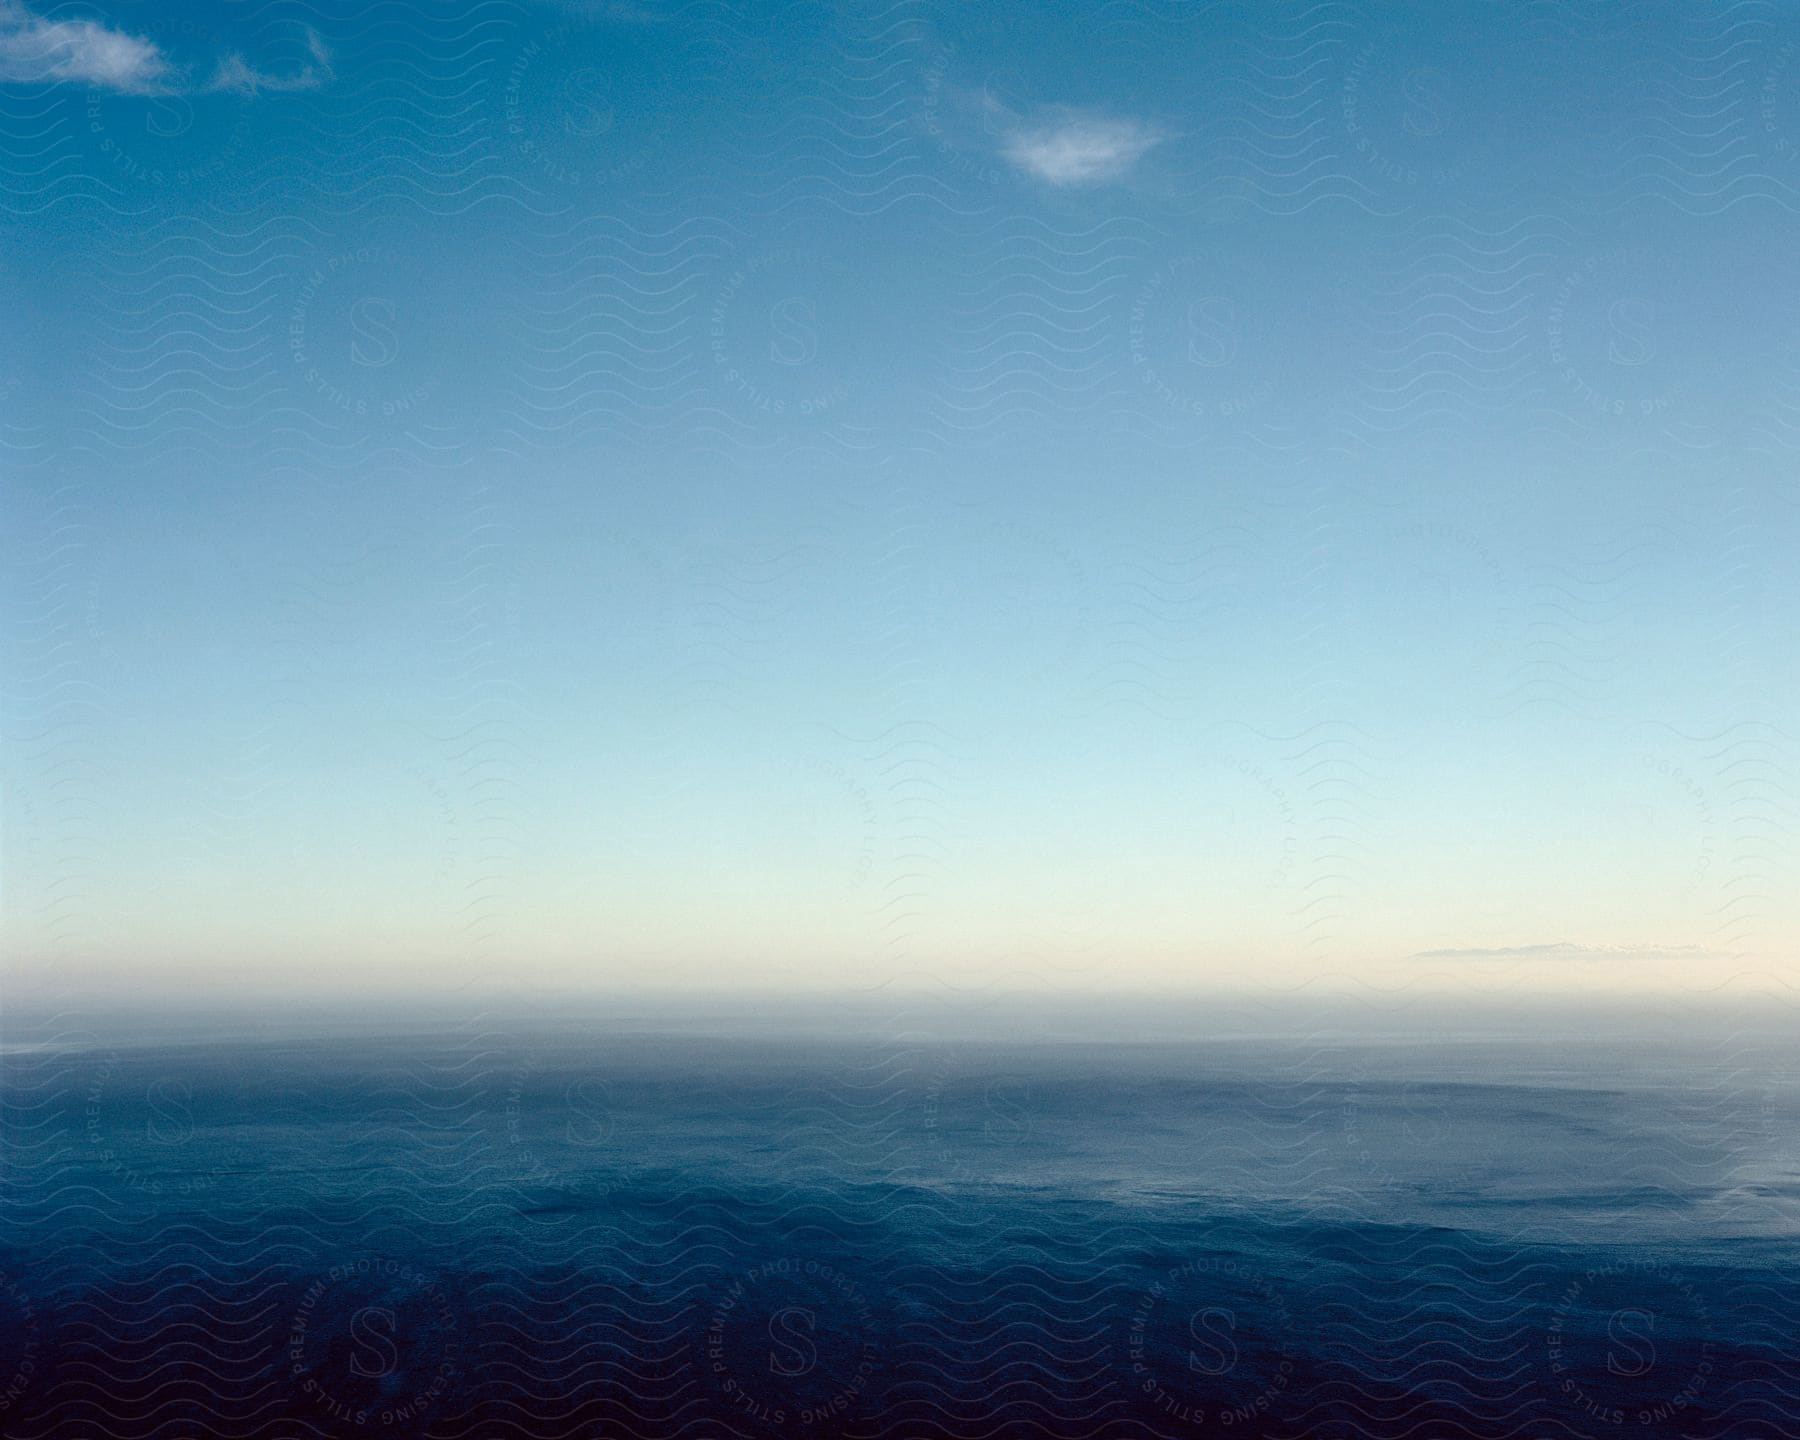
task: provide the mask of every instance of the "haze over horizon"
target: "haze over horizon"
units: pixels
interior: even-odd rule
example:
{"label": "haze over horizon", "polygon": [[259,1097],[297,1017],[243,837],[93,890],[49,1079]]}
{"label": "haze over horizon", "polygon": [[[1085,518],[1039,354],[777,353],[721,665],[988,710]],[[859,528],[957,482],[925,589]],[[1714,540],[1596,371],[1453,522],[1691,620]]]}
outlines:
{"label": "haze over horizon", "polygon": [[0,511],[10,542],[0,688],[0,1000],[746,991],[1800,994],[1794,843],[1800,278],[1790,260],[1800,195],[1800,15],[1774,7],[1222,7],[1037,5],[785,7],[755,23],[718,5],[497,3],[450,14],[340,3],[102,0],[75,10],[1,2]]}

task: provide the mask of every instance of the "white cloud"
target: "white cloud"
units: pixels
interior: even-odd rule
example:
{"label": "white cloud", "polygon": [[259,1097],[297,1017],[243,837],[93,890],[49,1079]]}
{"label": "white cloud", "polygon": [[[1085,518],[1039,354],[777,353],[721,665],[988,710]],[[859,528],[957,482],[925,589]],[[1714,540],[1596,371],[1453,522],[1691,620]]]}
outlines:
{"label": "white cloud", "polygon": [[[1058,187],[1103,183],[1124,177],[1148,151],[1163,140],[1162,132],[1142,122],[1059,108],[1051,109],[1034,121],[1009,124],[1002,151],[1017,168]],[[989,101],[990,106],[998,110],[997,102]]]}
{"label": "white cloud", "polygon": [[1682,960],[1707,957],[1710,953],[1704,947],[1651,945],[1641,946],[1599,946],[1558,942],[1514,947],[1441,949],[1415,953],[1407,958],[1416,961],[1451,961],[1502,962],[1548,960],[1597,961],[1626,960]]}
{"label": "white cloud", "polygon": [[169,88],[174,76],[170,62],[155,43],[89,20],[52,20],[36,15],[14,0],[0,0],[0,82],[72,81],[135,94],[159,93]]}
{"label": "white cloud", "polygon": [[305,38],[311,61],[284,75],[258,70],[235,52],[220,59],[208,83],[198,88],[191,84],[188,72],[174,64],[156,43],[93,20],[53,20],[34,13],[17,0],[0,0],[0,83],[37,83],[70,82],[131,94],[167,94],[201,89],[251,95],[266,91],[296,91],[316,88],[331,79],[330,57],[318,35],[309,29]]}
{"label": "white cloud", "polygon": [[317,33],[307,29],[307,49],[312,61],[285,75],[257,70],[236,53],[228,55],[219,64],[207,88],[253,96],[260,91],[287,92],[318,88],[332,78],[329,53]]}

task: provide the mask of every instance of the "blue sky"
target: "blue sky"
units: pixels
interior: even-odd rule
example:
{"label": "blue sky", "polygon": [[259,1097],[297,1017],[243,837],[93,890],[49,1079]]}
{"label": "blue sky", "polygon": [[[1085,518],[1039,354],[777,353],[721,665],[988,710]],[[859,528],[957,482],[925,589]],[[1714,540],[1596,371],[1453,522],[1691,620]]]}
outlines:
{"label": "blue sky", "polygon": [[1458,987],[1508,990],[1785,984],[1793,948],[1794,466],[1800,431],[1800,292],[1790,266],[1800,186],[1800,22],[1777,7],[1419,7],[480,5],[21,5],[0,0],[0,163],[6,168],[0,390],[7,532],[5,921],[15,986],[136,992],[475,989]]}

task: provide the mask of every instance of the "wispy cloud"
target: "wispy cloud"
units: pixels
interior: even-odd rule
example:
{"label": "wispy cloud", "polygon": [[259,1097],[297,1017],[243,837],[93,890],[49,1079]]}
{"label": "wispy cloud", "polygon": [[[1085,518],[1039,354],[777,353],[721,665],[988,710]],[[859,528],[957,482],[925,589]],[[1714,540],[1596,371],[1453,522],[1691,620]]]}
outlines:
{"label": "wispy cloud", "polygon": [[1591,961],[1614,960],[1692,959],[1706,956],[1709,952],[1699,946],[1594,946],[1562,942],[1512,947],[1441,949],[1415,953],[1406,958],[1414,961],[1503,962],[1546,960],[1570,960]]}
{"label": "wispy cloud", "polygon": [[173,87],[176,75],[166,56],[153,42],[90,20],[51,20],[31,12],[14,0],[0,0],[0,82],[76,82],[134,94],[161,93]]}
{"label": "wispy cloud", "polygon": [[31,11],[17,0],[0,0],[0,83],[76,83],[126,94],[153,95],[207,91],[252,95],[265,91],[296,91],[317,88],[331,78],[329,55],[317,34],[307,29],[306,42],[310,61],[285,74],[259,70],[235,52],[220,59],[207,82],[195,84],[188,69],[177,65],[155,42],[94,20],[54,20]]}
{"label": "wispy cloud", "polygon": [[332,79],[331,58],[320,37],[309,29],[306,36],[310,61],[286,75],[255,69],[239,54],[228,55],[219,64],[207,89],[253,95],[259,92],[288,92],[315,89]]}
{"label": "wispy cloud", "polygon": [[[1003,145],[1004,156],[1019,169],[1059,188],[1097,184],[1124,178],[1147,152],[1166,138],[1161,131],[1142,121],[1052,106],[1030,120],[1008,117]],[[990,107],[1004,115],[997,101],[989,100]]]}

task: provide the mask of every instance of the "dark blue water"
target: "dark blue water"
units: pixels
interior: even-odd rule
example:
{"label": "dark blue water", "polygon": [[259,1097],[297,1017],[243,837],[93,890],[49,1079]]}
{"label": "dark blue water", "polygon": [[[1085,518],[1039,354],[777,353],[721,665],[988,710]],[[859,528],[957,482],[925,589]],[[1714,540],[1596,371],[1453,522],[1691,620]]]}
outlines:
{"label": "dark blue water", "polygon": [[0,1431],[8,1436],[613,1435],[1088,1436],[1778,1436],[1800,1428],[1800,1116],[1787,1051],[1715,1044],[1686,1052],[1621,1042],[1014,1044],[494,1031],[471,1025],[440,1035],[124,1045],[66,1032],[12,1045],[4,1059],[4,1207],[0,1214]]}

